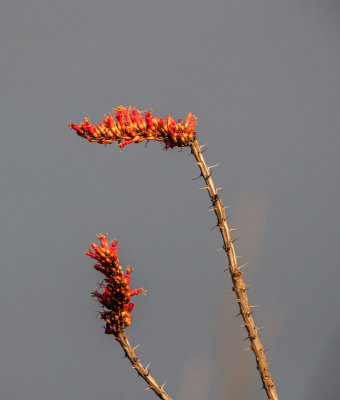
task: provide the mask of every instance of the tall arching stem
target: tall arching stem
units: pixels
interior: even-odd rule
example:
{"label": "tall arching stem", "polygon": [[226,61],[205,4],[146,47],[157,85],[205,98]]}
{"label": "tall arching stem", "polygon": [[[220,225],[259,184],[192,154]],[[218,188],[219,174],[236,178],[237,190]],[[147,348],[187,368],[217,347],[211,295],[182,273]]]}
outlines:
{"label": "tall arching stem", "polygon": [[233,242],[225,213],[225,208],[218,194],[218,188],[216,188],[211,176],[210,169],[207,165],[203,157],[201,147],[196,138],[190,146],[191,152],[197,160],[197,164],[201,171],[201,175],[205,181],[207,190],[211,199],[214,211],[217,217],[218,225],[220,231],[223,239],[223,245],[221,249],[225,249],[229,262],[228,269],[230,273],[233,285],[233,290],[236,295],[241,315],[244,321],[244,325],[248,333],[248,337],[250,341],[250,347],[254,353],[256,359],[257,367],[259,372],[266,392],[269,400],[279,400],[274,381],[269,369],[264,350],[259,338],[257,331],[258,329],[255,324],[252,315],[251,307],[248,300],[246,290],[246,285],[242,276],[241,267],[238,263]]}

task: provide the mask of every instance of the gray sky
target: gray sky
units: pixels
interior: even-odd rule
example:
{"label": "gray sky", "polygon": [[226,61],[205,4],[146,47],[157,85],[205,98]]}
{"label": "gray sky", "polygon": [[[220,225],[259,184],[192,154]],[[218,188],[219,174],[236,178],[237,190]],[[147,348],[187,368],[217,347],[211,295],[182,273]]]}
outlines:
{"label": "gray sky", "polygon": [[[223,277],[225,255],[213,252],[221,243],[218,231],[209,231],[216,219],[209,211],[208,194],[198,190],[199,182],[191,180],[198,172],[193,159],[175,150],[163,152],[159,144],[131,145],[122,152],[115,147],[88,143],[70,132],[67,123],[88,116],[96,122],[117,105],[134,105],[142,109],[152,107],[158,116],[184,117],[191,110],[199,119],[197,130],[201,143],[209,142],[206,159],[209,164],[222,163],[215,173],[217,186],[223,186],[222,199],[228,206],[232,226],[239,228],[237,251],[249,265],[244,277],[251,285],[250,302],[262,305],[255,311],[256,324],[266,326],[261,334],[282,399],[328,400],[314,388],[327,384],[329,399],[339,395],[339,379],[329,379],[338,362],[332,346],[339,322],[339,187],[337,179],[340,116],[340,2],[332,0],[229,0],[171,0],[79,1],[3,0],[0,17],[1,76],[0,217],[0,275],[0,400],[155,399],[121,356],[123,351],[105,335],[96,314],[98,307],[90,295],[100,277],[83,253],[98,232],[107,233],[120,239],[119,255],[122,266],[131,264],[135,269],[132,285],[146,287],[148,296],[138,298],[130,331],[132,344],[142,343],[138,353],[147,364],[151,360],[155,378],[168,379],[167,390],[177,400],[211,400],[259,400],[265,398],[251,353],[243,352],[245,332],[239,326],[235,299],[230,292],[230,277]],[[200,384],[190,394],[191,381]]]}

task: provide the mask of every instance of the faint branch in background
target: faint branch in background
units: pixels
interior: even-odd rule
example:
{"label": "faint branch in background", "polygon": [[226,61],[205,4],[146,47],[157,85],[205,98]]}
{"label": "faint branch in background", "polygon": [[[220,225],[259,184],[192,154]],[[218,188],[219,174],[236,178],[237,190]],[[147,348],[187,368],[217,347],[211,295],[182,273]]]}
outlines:
{"label": "faint branch in background", "polygon": [[[194,355],[187,361],[183,369],[181,376],[181,380],[177,396],[178,400],[206,400],[212,398],[209,394],[213,372],[212,365],[209,359],[205,357],[201,356]],[[225,399],[229,398],[226,394]]]}
{"label": "faint branch in background", "polygon": [[338,320],[333,329],[331,334],[322,347],[320,354],[313,354],[313,363],[314,363],[310,377],[305,391],[304,400],[340,400],[340,382],[339,378],[340,364],[340,349],[338,344],[339,339],[340,324]]}
{"label": "faint branch in background", "polygon": [[232,238],[225,213],[225,208],[218,194],[218,190],[213,181],[210,173],[210,169],[205,162],[201,148],[196,138],[190,146],[191,151],[195,158],[198,166],[205,181],[207,191],[208,191],[218,221],[217,225],[221,233],[223,240],[223,245],[221,249],[225,250],[229,261],[228,269],[230,273],[233,285],[233,290],[236,294],[240,310],[248,335],[251,344],[250,347],[254,353],[257,365],[268,399],[273,400],[278,400],[278,397],[274,381],[270,372],[264,349],[260,341],[257,331],[258,329],[255,324],[252,315],[251,307],[248,300],[246,292],[246,285],[243,279],[238,262],[233,242],[236,240]]}

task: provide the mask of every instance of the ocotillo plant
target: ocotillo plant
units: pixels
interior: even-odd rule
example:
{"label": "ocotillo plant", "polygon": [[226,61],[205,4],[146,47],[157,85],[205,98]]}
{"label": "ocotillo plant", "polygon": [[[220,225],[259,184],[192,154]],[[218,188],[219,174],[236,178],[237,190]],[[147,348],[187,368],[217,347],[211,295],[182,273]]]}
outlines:
{"label": "ocotillo plant", "polygon": [[[203,177],[205,185],[202,189],[207,189],[212,203],[212,209],[215,213],[217,218],[217,226],[222,234],[223,244],[219,250],[225,250],[228,260],[228,265],[226,269],[230,274],[233,287],[250,344],[250,348],[254,353],[258,370],[265,390],[269,400],[278,400],[275,384],[269,369],[264,350],[258,335],[258,329],[254,322],[246,291],[246,286],[241,269],[244,265],[239,266],[231,234],[232,229],[228,225],[224,206],[211,176],[211,170],[216,166],[207,166],[203,156],[205,145],[200,146],[195,129],[197,118],[189,113],[185,120],[175,120],[169,115],[167,119],[159,118],[152,114],[152,110],[140,111],[134,108],[120,106],[114,110],[115,118],[110,114],[104,117],[103,121],[96,125],[92,124],[87,117],[81,124],[70,123],[69,125],[77,134],[90,142],[107,143],[117,142],[121,149],[132,143],[153,140],[163,142],[165,149],[188,147],[195,158],[200,171],[198,178]],[[139,293],[143,293],[145,289],[130,290],[129,284],[130,276],[130,269],[124,274],[119,266],[116,246],[117,242],[113,241],[110,248],[106,237],[99,235],[102,247],[92,244],[94,253],[89,250],[86,253],[100,262],[94,267],[105,275],[102,293],[97,291],[93,294],[104,308],[100,317],[106,321],[106,333],[114,335],[123,348],[126,356],[151,389],[162,399],[167,400],[172,399],[164,390],[164,383],[161,387],[150,374],[148,368],[143,366],[135,354],[124,333],[124,328],[130,324],[131,319],[130,314],[134,306],[130,301],[131,296]]]}

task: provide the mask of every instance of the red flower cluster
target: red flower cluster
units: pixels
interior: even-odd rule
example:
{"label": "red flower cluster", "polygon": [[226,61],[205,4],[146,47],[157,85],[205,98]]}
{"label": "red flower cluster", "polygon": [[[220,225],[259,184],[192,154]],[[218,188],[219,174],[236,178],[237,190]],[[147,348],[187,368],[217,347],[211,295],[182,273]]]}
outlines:
{"label": "red flower cluster", "polygon": [[107,235],[101,234],[97,236],[101,243],[101,247],[92,242],[91,244],[93,249],[88,249],[85,254],[98,261],[93,267],[102,273],[105,277],[97,290],[93,292],[93,297],[95,297],[103,307],[104,311],[100,312],[100,316],[106,323],[105,334],[112,334],[120,331],[131,324],[131,312],[136,305],[130,301],[130,297],[147,291],[141,288],[132,290],[129,285],[132,270],[128,265],[126,275],[119,263],[117,252],[117,245],[118,241],[116,239],[112,240],[110,246],[107,239]]}
{"label": "red flower cluster", "polygon": [[162,118],[160,119],[152,114],[152,110],[147,110],[142,112],[134,108],[121,106],[115,109],[114,108],[116,121],[111,113],[104,117],[103,121],[96,125],[90,123],[87,117],[80,125],[70,122],[69,126],[80,136],[87,139],[89,142],[110,143],[117,141],[121,149],[125,146],[131,143],[137,143],[147,139],[147,141],[154,140],[164,142],[165,148],[184,147],[190,145],[196,137],[195,126],[197,118],[190,113],[187,116],[185,121],[180,120],[176,121],[169,115],[167,119]]}

